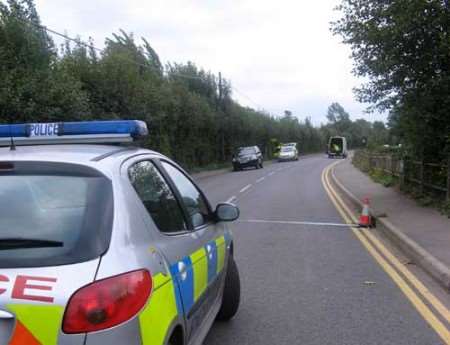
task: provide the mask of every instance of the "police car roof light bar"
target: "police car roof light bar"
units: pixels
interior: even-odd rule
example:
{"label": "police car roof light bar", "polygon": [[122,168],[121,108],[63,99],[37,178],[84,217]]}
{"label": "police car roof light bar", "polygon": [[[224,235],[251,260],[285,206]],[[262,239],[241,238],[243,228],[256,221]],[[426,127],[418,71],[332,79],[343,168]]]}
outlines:
{"label": "police car roof light bar", "polygon": [[119,120],[115,121],[97,121],[75,122],[47,123],[37,123],[4,125],[0,125],[0,146],[10,146],[12,141],[17,145],[59,144],[80,143],[117,143],[132,142],[133,140],[147,135],[148,131],[145,122],[136,120]]}

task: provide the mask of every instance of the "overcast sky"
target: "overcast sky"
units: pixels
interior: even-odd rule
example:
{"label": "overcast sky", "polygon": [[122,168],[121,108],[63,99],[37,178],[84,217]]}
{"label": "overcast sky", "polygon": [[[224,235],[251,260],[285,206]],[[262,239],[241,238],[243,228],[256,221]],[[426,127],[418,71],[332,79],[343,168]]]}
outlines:
{"label": "overcast sky", "polygon": [[136,38],[145,37],[157,52],[163,62],[181,62],[194,61],[198,66],[217,74],[220,70],[224,77],[231,80],[234,96],[241,104],[263,109],[280,116],[286,108],[302,119],[309,115],[316,125],[326,121],[325,114],[330,103],[337,101],[355,118],[363,117],[369,120],[384,120],[385,116],[381,114],[363,114],[366,105],[356,102],[351,89],[362,82],[351,74],[352,63],[349,48],[340,43],[340,38],[332,35],[329,29],[329,22],[338,15],[333,9],[340,0],[305,1],[301,0],[231,0],[226,1],[210,0],[77,0],[35,0],[43,24],[50,28],[74,36],[79,35],[84,41],[93,36],[96,46],[103,47],[105,38],[121,29],[134,33]]}

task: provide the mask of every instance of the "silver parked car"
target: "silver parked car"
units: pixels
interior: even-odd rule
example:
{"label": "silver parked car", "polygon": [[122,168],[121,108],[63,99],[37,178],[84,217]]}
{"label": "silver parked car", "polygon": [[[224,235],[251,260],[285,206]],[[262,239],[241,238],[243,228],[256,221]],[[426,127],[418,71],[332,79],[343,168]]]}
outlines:
{"label": "silver parked car", "polygon": [[299,159],[298,154],[298,152],[295,146],[291,145],[281,146],[281,148],[278,156],[278,160],[279,162],[284,161],[290,161],[297,160]]}
{"label": "silver parked car", "polygon": [[201,344],[215,319],[228,320],[237,313],[240,296],[239,275],[233,256],[233,237],[226,222],[238,219],[239,211],[233,204],[221,203],[213,210],[205,196],[183,169],[166,157],[153,151],[127,146],[97,144],[127,142],[146,134],[146,125],[138,121],[101,121],[95,122],[14,125],[0,126],[0,243],[0,344],[19,345],[82,345],[105,344],[118,345]]}

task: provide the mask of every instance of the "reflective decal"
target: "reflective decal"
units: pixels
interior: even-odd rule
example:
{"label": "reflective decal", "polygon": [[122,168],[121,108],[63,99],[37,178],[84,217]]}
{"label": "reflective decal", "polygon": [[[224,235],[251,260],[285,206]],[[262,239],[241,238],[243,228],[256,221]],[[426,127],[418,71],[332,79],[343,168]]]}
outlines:
{"label": "reflective decal", "polygon": [[141,339],[143,345],[163,345],[172,324],[177,315],[177,309],[174,291],[174,285],[172,279],[159,273],[153,279],[154,290],[147,305],[139,315]]}
{"label": "reflective decal", "polygon": [[226,250],[225,240],[224,236],[220,236],[222,237],[217,238],[215,242],[216,242],[217,252],[217,274],[219,274],[222,270],[224,266]]}
{"label": "reflective decal", "polygon": [[[0,275],[0,283],[3,282],[9,282],[9,278],[8,277],[4,275]],[[6,288],[0,288],[0,295],[6,292]]]}
{"label": "reflective decal", "polygon": [[196,302],[207,288],[208,280],[208,266],[205,248],[202,247],[190,256],[193,265],[194,285],[194,301]]}
{"label": "reflective decal", "polygon": [[[12,299],[44,302],[53,303],[54,299],[51,292],[53,291],[57,279],[52,277],[42,277],[21,275],[17,275],[12,286],[11,297]],[[7,283],[13,281],[14,278],[10,279],[8,276],[0,275],[0,295],[7,293],[7,288],[1,287],[2,283]]]}
{"label": "reflective decal", "polygon": [[[173,264],[170,268],[172,276],[177,278],[176,280],[181,296],[181,301],[184,313],[188,313],[194,303],[194,282],[192,264],[190,257],[186,257],[181,260]],[[182,271],[182,267],[186,268]]]}
{"label": "reflective decal", "polygon": [[208,243],[205,247],[207,252],[208,262],[208,284],[212,282],[215,278],[217,274],[217,248],[216,243],[213,241]]}
{"label": "reflective decal", "polygon": [[26,327],[24,327],[20,321],[17,321],[15,327],[13,335],[10,341],[9,340],[9,345],[41,345],[41,344],[31,333]]}
{"label": "reflective decal", "polygon": [[57,123],[36,123],[34,124],[29,124],[29,135],[30,137],[39,136],[56,136],[58,135],[60,130],[59,128],[59,124]]}
{"label": "reflective decal", "polygon": [[[40,293],[39,295],[35,294],[39,291],[52,291],[53,287],[51,283],[55,283],[57,278],[37,277],[17,275],[16,279],[12,293],[12,298],[25,300],[38,301],[52,303],[54,300],[54,298],[49,296],[45,296]],[[33,294],[26,293],[25,290],[29,292],[31,290],[35,290]]]}
{"label": "reflective decal", "polygon": [[[57,345],[58,336],[61,326],[64,309],[62,306],[48,305],[35,305],[15,304],[11,304],[6,307],[16,315],[17,319],[41,345]],[[22,332],[21,328],[17,329]],[[22,345],[27,344],[29,343],[22,343]]]}

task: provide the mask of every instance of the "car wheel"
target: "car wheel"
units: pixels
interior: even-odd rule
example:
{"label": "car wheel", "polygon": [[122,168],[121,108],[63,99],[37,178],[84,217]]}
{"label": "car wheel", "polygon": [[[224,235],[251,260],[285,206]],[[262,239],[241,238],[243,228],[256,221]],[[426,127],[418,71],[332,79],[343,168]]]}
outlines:
{"label": "car wheel", "polygon": [[261,168],[263,168],[263,162],[261,160],[260,167]]}
{"label": "car wheel", "polygon": [[222,299],[221,307],[217,315],[217,320],[222,321],[227,321],[234,317],[238,310],[240,302],[240,283],[239,272],[236,264],[233,257],[230,254],[228,265],[225,281],[224,289]]}

